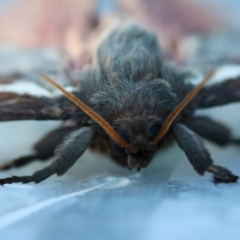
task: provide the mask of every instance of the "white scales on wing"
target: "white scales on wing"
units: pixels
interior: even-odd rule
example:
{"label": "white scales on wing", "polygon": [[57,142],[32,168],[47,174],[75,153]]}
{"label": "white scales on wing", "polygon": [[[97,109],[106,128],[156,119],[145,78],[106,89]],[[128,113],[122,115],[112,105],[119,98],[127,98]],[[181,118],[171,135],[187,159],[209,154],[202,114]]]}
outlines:
{"label": "white scales on wing", "polygon": [[[236,78],[240,76],[240,66],[238,65],[225,65],[220,67],[219,67],[212,78],[211,79],[211,80],[206,83],[205,87],[211,86],[211,85],[223,82],[227,80]],[[204,76],[205,75],[198,73],[200,72],[196,72],[196,76],[188,78],[185,81],[186,84],[191,84],[195,85],[199,84],[202,80]]]}
{"label": "white scales on wing", "polygon": [[[28,95],[38,97],[54,97],[60,95],[62,95],[63,94],[55,89],[52,91],[49,90],[44,88],[36,83],[29,81],[31,80],[27,81],[20,79],[22,80],[16,80],[9,84],[1,84],[0,82],[0,93],[3,92],[15,93],[21,95],[27,94]],[[67,86],[66,85],[65,90],[69,92],[73,92],[77,90],[77,89],[71,86]]]}

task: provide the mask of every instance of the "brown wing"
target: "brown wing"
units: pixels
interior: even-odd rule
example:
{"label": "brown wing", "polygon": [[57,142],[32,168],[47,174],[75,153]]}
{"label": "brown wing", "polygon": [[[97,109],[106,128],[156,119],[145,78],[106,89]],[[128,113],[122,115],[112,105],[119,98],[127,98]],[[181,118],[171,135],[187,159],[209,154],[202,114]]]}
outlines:
{"label": "brown wing", "polygon": [[68,101],[65,97],[61,96],[57,97],[38,97],[27,95],[22,95],[14,93],[8,92],[0,92],[0,121],[23,120],[66,120],[71,119],[73,115],[77,115],[81,116],[82,113],[79,110],[75,105]]}

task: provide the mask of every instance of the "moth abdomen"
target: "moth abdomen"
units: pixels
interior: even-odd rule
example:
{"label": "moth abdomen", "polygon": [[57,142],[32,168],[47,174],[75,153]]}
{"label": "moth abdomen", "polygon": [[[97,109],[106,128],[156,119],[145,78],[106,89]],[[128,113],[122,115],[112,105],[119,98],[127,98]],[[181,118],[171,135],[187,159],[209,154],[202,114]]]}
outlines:
{"label": "moth abdomen", "polygon": [[105,38],[99,46],[97,53],[97,60],[100,67],[106,75],[110,78],[112,78],[114,74],[118,73],[118,76],[128,78],[138,82],[150,74],[153,79],[158,77],[161,68],[162,60],[162,54],[157,40],[156,35],[144,29],[138,25],[133,22],[129,21],[125,21],[118,25],[109,32],[107,37]]}

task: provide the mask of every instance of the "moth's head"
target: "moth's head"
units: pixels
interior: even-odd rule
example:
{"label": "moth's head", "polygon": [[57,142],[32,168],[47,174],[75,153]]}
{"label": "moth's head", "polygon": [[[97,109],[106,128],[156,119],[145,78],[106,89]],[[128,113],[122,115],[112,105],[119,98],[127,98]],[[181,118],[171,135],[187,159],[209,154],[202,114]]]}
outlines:
{"label": "moth's head", "polygon": [[162,79],[150,79],[136,83],[130,80],[120,79],[123,81],[118,81],[118,86],[121,86],[116,90],[111,88],[107,89],[105,95],[101,94],[97,101],[95,100],[94,104],[101,106],[101,112],[106,113],[104,116],[109,122],[117,134],[119,136],[123,139],[125,143],[121,144],[113,138],[109,139],[112,149],[117,153],[124,155],[127,160],[128,166],[131,169],[136,169],[145,168],[149,163],[156,152],[161,145],[163,141],[162,139],[153,141],[161,129],[167,118],[177,104],[176,94],[172,92],[170,84]]}
{"label": "moth's head", "polygon": [[156,136],[160,130],[162,126],[161,122],[157,119],[153,117],[143,117],[145,118],[137,117],[130,117],[132,118],[117,119],[115,126],[115,130],[119,136],[127,142],[127,146],[120,146],[117,142],[110,138],[110,144],[112,148],[115,152],[124,156],[127,158],[127,162],[129,169],[139,169],[147,167],[155,153],[163,143],[163,139],[157,143],[153,141]]}

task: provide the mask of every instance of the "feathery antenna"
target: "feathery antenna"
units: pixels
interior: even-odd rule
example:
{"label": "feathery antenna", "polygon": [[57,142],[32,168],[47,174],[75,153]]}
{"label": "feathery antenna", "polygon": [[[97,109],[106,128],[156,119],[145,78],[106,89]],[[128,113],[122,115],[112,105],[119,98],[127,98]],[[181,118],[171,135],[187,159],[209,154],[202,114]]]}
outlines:
{"label": "feathery antenna", "polygon": [[104,120],[101,116],[96,113],[86,105],[79,99],[75,96],[64,89],[57,83],[53,80],[51,79],[47,76],[43,74],[42,75],[43,79],[45,80],[54,86],[59,90],[71,101],[76,105],[90,117],[100,125],[106,132],[110,137],[120,145],[126,148],[129,144],[121,137],[116,132],[109,124],[106,120]]}
{"label": "feathery antenna", "polygon": [[170,127],[173,122],[180,113],[186,106],[198,93],[202,88],[207,81],[215,74],[216,70],[211,70],[213,71],[209,72],[201,82],[201,83],[191,90],[187,95],[173,111],[168,117],[167,119],[158,133],[155,137],[153,141],[155,143],[156,143],[162,139],[166,134]]}

